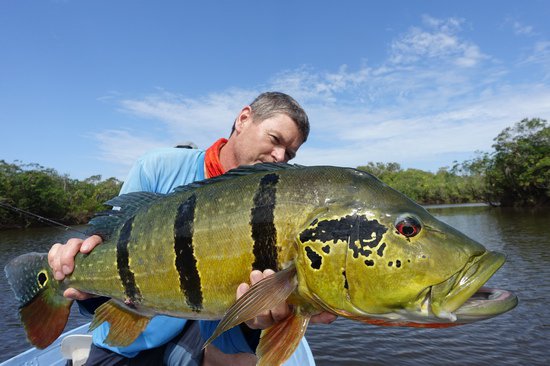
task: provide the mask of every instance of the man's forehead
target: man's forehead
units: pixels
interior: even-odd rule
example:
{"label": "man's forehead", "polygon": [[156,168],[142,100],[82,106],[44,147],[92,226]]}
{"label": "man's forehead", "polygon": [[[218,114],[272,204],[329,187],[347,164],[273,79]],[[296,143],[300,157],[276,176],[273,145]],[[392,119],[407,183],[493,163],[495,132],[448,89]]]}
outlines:
{"label": "man's forehead", "polygon": [[[284,113],[274,113],[267,116],[261,120],[257,120],[253,119],[254,122],[259,124],[268,121],[272,121],[269,127],[274,130],[281,131],[288,131],[293,134],[295,131],[299,134],[301,134],[298,123],[294,119],[288,115]],[[290,121],[293,123],[286,123]]]}

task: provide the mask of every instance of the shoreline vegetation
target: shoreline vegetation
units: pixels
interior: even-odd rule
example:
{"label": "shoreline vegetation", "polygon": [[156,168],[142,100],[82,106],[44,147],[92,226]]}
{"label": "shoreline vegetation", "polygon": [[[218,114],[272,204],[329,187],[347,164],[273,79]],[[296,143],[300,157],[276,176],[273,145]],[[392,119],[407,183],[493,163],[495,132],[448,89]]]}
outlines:
{"label": "shoreline vegetation", "polygon": [[[453,166],[440,168],[436,173],[415,169],[402,169],[398,163],[371,162],[356,168],[373,174],[390,186],[423,205],[466,203],[485,203],[507,207],[541,207],[550,205],[550,127],[545,119],[535,118],[523,120],[505,129],[494,139],[493,152],[478,152],[475,158],[461,163],[455,162]],[[19,162],[9,163],[0,159],[0,202],[69,225],[85,224],[97,212],[108,209],[103,203],[118,194],[122,182],[115,178],[102,179],[99,174],[82,180],[72,179],[67,175],[61,175],[56,170],[31,163],[27,164]],[[4,208],[0,206],[0,229],[21,228],[32,226],[44,226],[43,222]]]}

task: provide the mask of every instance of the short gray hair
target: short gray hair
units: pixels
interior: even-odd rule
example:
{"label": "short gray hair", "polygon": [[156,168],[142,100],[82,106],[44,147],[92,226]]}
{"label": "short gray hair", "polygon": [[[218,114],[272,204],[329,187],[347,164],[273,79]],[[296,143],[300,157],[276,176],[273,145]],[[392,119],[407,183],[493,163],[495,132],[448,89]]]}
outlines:
{"label": "short gray hair", "polygon": [[[307,114],[294,98],[288,95],[280,92],[264,92],[254,99],[254,100],[250,105],[254,122],[260,122],[279,114],[284,114],[291,118],[296,124],[302,136],[304,142],[307,140],[310,130],[309,120]],[[232,134],[236,126],[233,125]]]}

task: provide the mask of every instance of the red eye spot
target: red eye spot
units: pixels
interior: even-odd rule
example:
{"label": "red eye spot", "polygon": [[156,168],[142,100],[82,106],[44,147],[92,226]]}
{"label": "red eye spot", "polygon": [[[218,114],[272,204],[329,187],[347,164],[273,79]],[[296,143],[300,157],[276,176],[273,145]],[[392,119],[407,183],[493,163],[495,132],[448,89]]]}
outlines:
{"label": "red eye spot", "polygon": [[415,219],[411,217],[406,217],[408,218],[403,218],[398,220],[395,226],[398,232],[406,237],[413,237],[417,235],[420,231],[421,230],[421,226],[419,222]]}

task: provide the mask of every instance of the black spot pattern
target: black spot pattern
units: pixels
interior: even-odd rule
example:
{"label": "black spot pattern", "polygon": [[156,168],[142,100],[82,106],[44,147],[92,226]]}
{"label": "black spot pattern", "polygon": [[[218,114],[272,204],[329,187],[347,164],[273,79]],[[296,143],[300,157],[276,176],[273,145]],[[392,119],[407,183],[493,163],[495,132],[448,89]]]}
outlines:
{"label": "black spot pattern", "polygon": [[[381,240],[388,229],[376,220],[368,220],[365,216],[349,215],[339,219],[318,221],[314,221],[309,228],[303,231],[300,235],[300,241],[303,243],[308,242],[336,243],[340,241],[348,242],[348,246],[353,252],[353,257],[358,258],[359,256],[368,257],[372,254],[374,249],[380,246],[377,251],[378,256],[382,256],[386,245],[385,243],[380,244]],[[365,262],[368,266],[375,265],[371,260]],[[323,246],[323,251],[327,252]]]}
{"label": "black spot pattern", "polygon": [[386,247],[386,243],[382,243],[378,249],[377,251],[377,255],[380,257],[383,257],[383,253]]}
{"label": "black spot pattern", "polygon": [[343,271],[342,274],[344,277],[344,287],[345,289],[349,289],[349,285],[347,280],[346,271]]}
{"label": "black spot pattern", "polygon": [[318,270],[321,267],[322,263],[322,257],[310,247],[306,246],[305,248],[307,256],[309,259],[311,263],[311,267]]}

